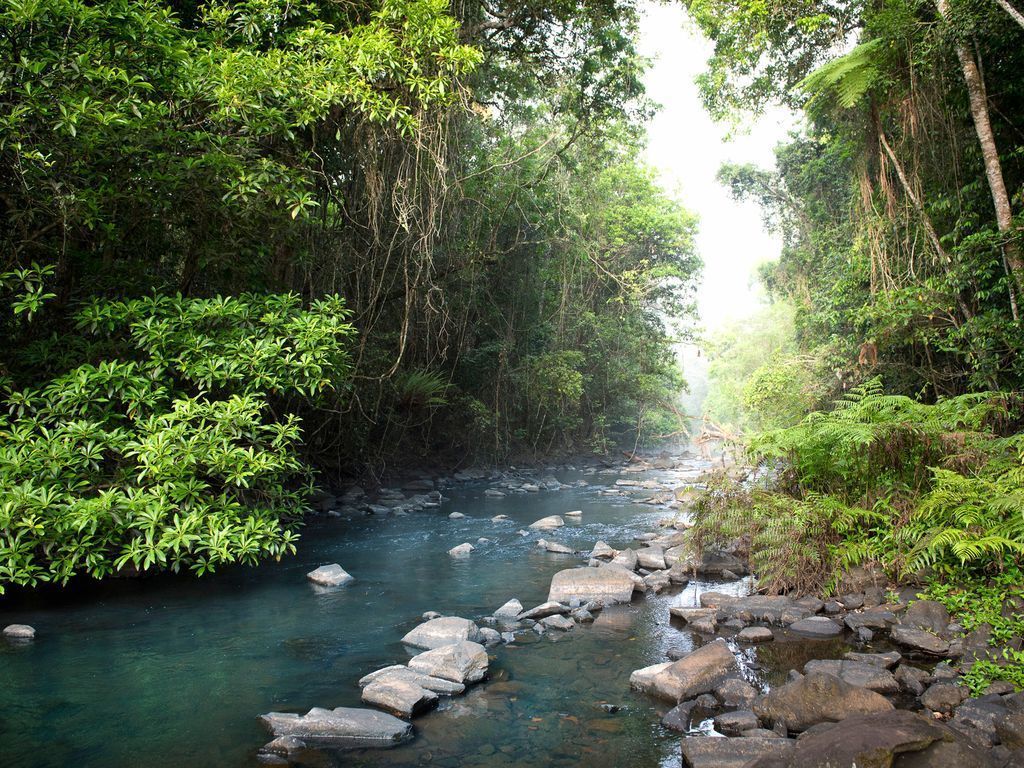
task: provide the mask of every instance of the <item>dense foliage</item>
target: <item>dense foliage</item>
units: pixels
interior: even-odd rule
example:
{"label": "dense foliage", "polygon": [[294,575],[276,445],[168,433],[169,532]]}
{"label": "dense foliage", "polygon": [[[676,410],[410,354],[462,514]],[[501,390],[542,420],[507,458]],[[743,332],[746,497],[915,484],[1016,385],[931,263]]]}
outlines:
{"label": "dense foliage", "polygon": [[0,393],[4,401],[0,471],[0,583],[64,582],[74,575],[185,567],[201,573],[223,563],[278,555],[292,548],[313,466],[328,476],[377,471],[397,459],[421,455],[453,463],[629,444],[680,429],[674,402],[682,383],[671,344],[687,333],[698,261],[693,250],[694,219],[658,187],[651,171],[638,162],[646,116],[632,0],[462,3],[439,0],[213,0],[6,0],[0,6]]}

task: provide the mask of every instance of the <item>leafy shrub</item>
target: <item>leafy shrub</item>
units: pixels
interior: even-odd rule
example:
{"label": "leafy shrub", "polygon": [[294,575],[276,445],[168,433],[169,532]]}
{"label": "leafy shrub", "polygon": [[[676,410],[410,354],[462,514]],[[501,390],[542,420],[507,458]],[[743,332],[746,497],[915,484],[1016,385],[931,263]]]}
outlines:
{"label": "leafy shrub", "polygon": [[311,476],[298,453],[301,435],[297,416],[275,412],[293,396],[311,400],[338,386],[349,368],[343,342],[353,333],[342,301],[332,296],[304,309],[295,295],[246,296],[193,300],[166,296],[122,302],[93,301],[78,314],[79,326],[116,341],[124,353],[121,359],[83,364],[38,389],[10,392],[4,401],[9,413],[0,417],[0,592],[6,584],[64,583],[80,572],[99,578],[121,571],[188,568],[200,574],[230,562],[254,563],[262,557],[293,552]]}

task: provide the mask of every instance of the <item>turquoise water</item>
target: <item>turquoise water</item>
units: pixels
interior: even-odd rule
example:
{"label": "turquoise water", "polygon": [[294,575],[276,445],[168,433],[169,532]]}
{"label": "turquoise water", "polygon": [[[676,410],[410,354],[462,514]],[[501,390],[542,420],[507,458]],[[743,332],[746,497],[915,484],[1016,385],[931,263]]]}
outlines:
{"label": "turquoise water", "polygon": [[[514,596],[528,606],[544,601],[552,573],[579,563],[579,558],[544,553],[515,531],[538,518],[582,508],[583,520],[542,536],[588,550],[598,538],[623,547],[667,511],[598,493],[595,487],[491,499],[478,487],[446,491],[451,498],[438,509],[398,517],[316,520],[305,528],[298,556],[256,568],[225,571],[202,579],[166,577],[106,584],[38,604],[0,605],[0,624],[29,623],[37,629],[36,642],[21,647],[0,643],[0,752],[5,766],[253,766],[257,749],[269,739],[255,719],[262,712],[359,705],[358,679],[369,671],[410,658],[399,640],[428,609],[478,620]],[[417,740],[392,750],[316,756],[315,765],[576,766],[584,756],[589,766],[679,766],[679,737],[657,724],[665,708],[628,690],[631,670],[664,660],[667,647],[693,648],[694,637],[668,622],[668,605],[694,603],[699,590],[722,585],[692,584],[680,593],[650,597],[601,613],[593,626],[492,649],[491,680],[416,721]],[[313,567],[337,561],[358,579],[340,592],[318,593],[304,578]],[[465,559],[450,559],[447,548],[482,537],[493,539]],[[763,684],[782,673],[770,659],[751,676]],[[464,520],[449,521],[452,510],[468,515]],[[614,715],[604,711],[604,703],[621,707]],[[508,514],[510,521],[493,523],[496,514]],[[803,654],[805,644],[793,644],[791,653]]]}

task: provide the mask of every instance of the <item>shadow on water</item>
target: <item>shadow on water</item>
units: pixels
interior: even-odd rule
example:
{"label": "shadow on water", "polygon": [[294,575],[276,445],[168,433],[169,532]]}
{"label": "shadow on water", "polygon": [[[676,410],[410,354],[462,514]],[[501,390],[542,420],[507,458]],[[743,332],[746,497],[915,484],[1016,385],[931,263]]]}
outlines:
{"label": "shadow on water", "polygon": [[[481,487],[456,490],[440,509],[402,517],[316,520],[305,529],[298,556],[252,569],[234,568],[200,580],[167,576],[139,582],[111,582],[69,592],[56,599],[10,601],[0,609],[0,622],[33,624],[38,639],[29,646],[0,645],[0,739],[6,766],[147,766],[254,766],[256,749],[268,739],[254,718],[268,710],[304,712],[313,706],[360,706],[357,680],[372,669],[409,660],[399,640],[428,609],[478,619],[514,596],[527,605],[543,602],[552,573],[581,562],[577,557],[544,553],[516,531],[539,517],[582,508],[583,520],[543,536],[585,551],[599,538],[621,547],[667,513],[624,497],[600,495],[594,487],[502,498],[486,498]],[[629,690],[628,678],[633,669],[663,661],[669,647],[691,649],[703,641],[669,624],[668,606],[694,603],[703,588],[742,590],[743,584],[692,584],[678,594],[664,594],[602,612],[592,626],[492,649],[491,680],[415,722],[417,739],[393,750],[336,754],[309,751],[300,760],[304,765],[563,766],[678,766],[679,736],[661,729],[659,721],[666,708]],[[763,683],[777,683],[802,650],[800,642],[755,650]],[[343,590],[319,592],[306,583],[305,572],[328,562],[339,562],[358,579]],[[449,547],[483,537],[492,539],[463,560],[447,557]],[[839,647],[814,650],[815,657],[840,655]],[[451,511],[464,512],[464,519],[448,520]],[[491,522],[498,513],[510,516],[507,522]],[[614,483],[614,474],[596,482]]]}

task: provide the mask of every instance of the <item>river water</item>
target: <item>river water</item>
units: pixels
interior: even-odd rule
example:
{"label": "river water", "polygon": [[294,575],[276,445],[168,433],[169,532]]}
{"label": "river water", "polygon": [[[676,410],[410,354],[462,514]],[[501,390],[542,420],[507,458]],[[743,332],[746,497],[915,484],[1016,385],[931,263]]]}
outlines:
{"label": "river water", "polygon": [[[666,510],[598,492],[620,476],[608,473],[588,476],[588,487],[495,498],[484,497],[485,484],[448,489],[442,508],[400,516],[313,520],[304,530],[297,556],[255,568],[234,568],[200,579],[168,576],[100,585],[60,596],[0,606],[0,625],[25,622],[37,628],[36,641],[28,645],[0,644],[0,751],[4,766],[145,766],[149,768],[256,765],[256,750],[268,739],[255,717],[267,711],[305,712],[312,707],[360,706],[357,679],[376,668],[409,660],[400,639],[428,609],[478,620],[514,596],[527,607],[545,601],[552,573],[581,563],[578,557],[545,553],[516,531],[541,517],[581,509],[582,520],[543,536],[586,551],[600,538],[617,547],[629,546],[634,535],[653,529]],[[394,749],[316,756],[320,765],[443,766],[575,766],[648,768],[680,765],[679,736],[658,724],[665,707],[628,689],[631,670],[664,661],[667,648],[691,649],[702,641],[669,621],[669,605],[694,605],[701,590],[741,591],[746,585],[696,582],[683,589],[602,611],[595,624],[491,649],[490,680],[415,721],[416,740]],[[843,646],[783,641],[745,652],[755,684],[774,684],[803,658],[838,656]],[[338,561],[357,580],[339,591],[319,592],[304,579],[309,569]],[[450,558],[448,548],[481,537],[492,538],[465,559]],[[672,484],[695,479],[703,467],[694,461],[664,478]],[[561,473],[563,483],[580,479],[579,473]],[[510,516],[508,522],[491,522],[498,513]],[[454,510],[467,518],[448,520]]]}

